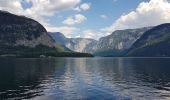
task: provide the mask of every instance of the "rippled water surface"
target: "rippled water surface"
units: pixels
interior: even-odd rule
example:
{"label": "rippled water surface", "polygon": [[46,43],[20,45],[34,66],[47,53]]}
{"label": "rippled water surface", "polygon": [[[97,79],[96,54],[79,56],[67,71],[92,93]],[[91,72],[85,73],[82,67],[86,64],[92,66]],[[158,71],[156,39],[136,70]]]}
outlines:
{"label": "rippled water surface", "polygon": [[161,100],[170,100],[170,58],[61,58],[39,59],[4,59],[0,59],[0,100],[7,99],[17,100],[18,99],[44,100]]}

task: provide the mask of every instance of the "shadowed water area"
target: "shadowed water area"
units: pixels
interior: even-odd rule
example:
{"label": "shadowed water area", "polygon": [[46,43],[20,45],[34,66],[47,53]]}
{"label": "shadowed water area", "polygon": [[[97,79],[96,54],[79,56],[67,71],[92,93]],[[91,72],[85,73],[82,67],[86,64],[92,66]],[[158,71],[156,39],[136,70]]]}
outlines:
{"label": "shadowed water area", "polygon": [[0,99],[19,99],[42,100],[161,100],[166,100],[170,99],[170,58],[55,58],[33,59],[18,59],[12,58],[10,59],[4,58],[0,60]]}

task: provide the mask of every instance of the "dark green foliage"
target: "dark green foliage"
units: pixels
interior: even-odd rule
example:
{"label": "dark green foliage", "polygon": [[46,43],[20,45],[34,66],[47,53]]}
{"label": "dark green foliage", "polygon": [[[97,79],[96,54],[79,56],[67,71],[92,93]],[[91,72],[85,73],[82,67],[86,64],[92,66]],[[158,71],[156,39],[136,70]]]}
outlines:
{"label": "dark green foliage", "polygon": [[60,50],[55,48],[51,48],[43,45],[39,45],[35,47],[31,47],[19,46],[4,46],[0,49],[0,53],[1,55],[4,54],[14,54],[18,55],[29,54],[39,54],[37,53],[41,54],[49,52],[60,52]]}
{"label": "dark green foliage", "polygon": [[42,55],[46,57],[50,57],[48,56],[55,57],[93,57],[91,56],[93,55],[84,53],[68,52],[63,52],[62,49],[56,48],[58,49],[54,48],[51,48],[43,45],[39,45],[37,46],[32,48],[23,46],[17,46],[13,47],[9,46],[3,46],[3,50],[1,47],[0,51],[0,55],[3,56],[10,56],[12,55],[18,57],[40,57]]}
{"label": "dark green foliage", "polygon": [[60,52],[50,51],[52,52],[47,52],[43,53],[39,52],[33,53],[29,53],[21,55],[17,56],[19,57],[24,57],[28,58],[28,57],[32,58],[36,57],[35,58],[43,56],[46,57],[93,57],[93,55],[85,53],[70,52]]}

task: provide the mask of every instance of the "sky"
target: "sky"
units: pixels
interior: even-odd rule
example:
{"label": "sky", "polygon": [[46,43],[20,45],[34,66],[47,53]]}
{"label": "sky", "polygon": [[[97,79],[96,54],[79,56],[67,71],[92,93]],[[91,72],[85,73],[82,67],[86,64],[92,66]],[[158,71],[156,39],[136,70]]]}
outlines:
{"label": "sky", "polygon": [[170,0],[0,0],[0,10],[4,10],[18,15],[23,15],[38,21],[45,27],[48,32],[59,32],[63,33],[66,37],[71,38],[78,38],[76,37],[88,38],[99,39],[99,38],[110,34],[116,30],[131,29],[150,26],[155,26],[164,23],[170,23]]}

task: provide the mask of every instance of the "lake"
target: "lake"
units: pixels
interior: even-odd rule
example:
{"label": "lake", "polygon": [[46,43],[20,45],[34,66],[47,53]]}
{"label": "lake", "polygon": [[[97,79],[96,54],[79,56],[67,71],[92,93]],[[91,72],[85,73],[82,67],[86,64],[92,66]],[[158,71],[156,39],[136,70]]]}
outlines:
{"label": "lake", "polygon": [[41,100],[161,100],[166,100],[170,99],[170,58],[48,58],[34,59],[6,58],[0,58],[0,100],[7,99],[16,100],[20,99]]}

